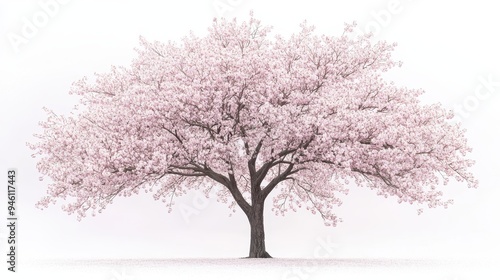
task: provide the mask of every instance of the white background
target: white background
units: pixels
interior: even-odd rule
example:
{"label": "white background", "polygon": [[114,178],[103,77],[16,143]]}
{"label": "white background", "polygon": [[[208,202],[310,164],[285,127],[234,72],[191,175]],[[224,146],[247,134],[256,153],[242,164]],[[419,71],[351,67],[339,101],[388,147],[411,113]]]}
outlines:
{"label": "white background", "polygon": [[[230,209],[214,200],[201,201],[194,192],[178,199],[173,211],[169,215],[164,205],[147,194],[126,199],[120,198],[100,215],[77,222],[75,216],[69,216],[57,205],[42,211],[33,206],[45,193],[47,181],[39,182],[36,163],[25,143],[34,140],[33,133],[41,132],[37,123],[45,118],[43,105],[63,114],[68,113],[78,100],[67,94],[71,83],[82,77],[109,70],[111,65],[129,65],[140,35],[149,40],[178,40],[191,30],[202,37],[213,18],[220,15],[247,20],[250,9],[266,25],[274,26],[273,33],[290,34],[299,30],[298,26],[305,19],[316,26],[317,34],[340,35],[345,22],[357,21],[361,31],[372,30],[377,40],[386,40],[399,43],[393,57],[404,62],[403,67],[392,70],[389,76],[398,84],[427,91],[421,100],[426,103],[439,102],[451,109],[462,107],[464,116],[456,119],[463,122],[473,153],[469,156],[477,161],[473,171],[480,182],[478,189],[469,189],[464,185],[453,182],[444,188],[447,196],[454,198],[455,204],[448,209],[427,209],[418,217],[415,207],[398,204],[395,199],[379,197],[372,191],[354,186],[337,213],[344,221],[336,227],[325,227],[320,217],[304,211],[281,217],[273,216],[268,206],[265,218],[267,249],[273,257],[302,258],[313,257],[320,240],[331,240],[337,248],[328,256],[335,258],[448,258],[456,257],[498,258],[500,250],[499,161],[500,151],[498,143],[500,92],[500,43],[498,39],[499,15],[493,1],[413,1],[409,0],[319,1],[210,0],[198,1],[106,1],[73,0],[58,4],[44,22],[43,4],[52,1],[0,1],[0,96],[1,100],[0,135],[0,171],[6,181],[7,168],[18,168],[19,257],[23,259],[184,258],[202,257],[215,258],[234,258],[247,256],[249,243],[249,226],[241,211],[229,218]],[[6,217],[6,189],[0,192],[1,217]],[[1,255],[5,255],[5,225],[0,229]],[[23,34],[27,22],[34,23],[38,30]],[[490,80],[494,85],[488,89],[484,85],[483,80]],[[225,4],[226,11],[218,11],[215,6]]]}

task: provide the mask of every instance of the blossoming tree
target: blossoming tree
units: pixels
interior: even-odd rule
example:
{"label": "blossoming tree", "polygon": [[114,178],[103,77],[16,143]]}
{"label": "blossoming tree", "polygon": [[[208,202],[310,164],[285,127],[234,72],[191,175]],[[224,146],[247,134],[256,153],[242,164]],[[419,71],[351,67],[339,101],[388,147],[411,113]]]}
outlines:
{"label": "blossoming tree", "polygon": [[438,105],[422,105],[417,98],[423,91],[399,87],[382,79],[382,73],[399,64],[390,57],[395,45],[382,42],[372,43],[369,36],[354,36],[351,25],[347,25],[343,34],[337,37],[315,35],[313,28],[304,23],[298,33],[288,37],[270,36],[270,27],[264,27],[252,15],[247,22],[215,20],[205,37],[197,37],[192,34],[178,43],[149,42],[141,38],[141,47],[131,66],[126,68],[113,68],[109,73],[97,75],[94,82],[85,78],[75,83],[70,93],[80,95],[81,105],[70,116],[59,116],[48,110],[48,119],[41,123],[43,130],[37,142],[29,144],[39,158],[38,170],[51,179],[47,196],[40,201],[42,208],[62,198],[71,201],[62,207],[80,218],[89,213],[101,212],[116,196],[131,196],[143,189],[172,207],[172,198],[193,189],[201,189],[208,195],[212,187],[217,190],[218,199],[233,209],[240,208],[249,219],[251,236],[249,258],[271,257],[266,251],[263,218],[264,202],[273,190],[273,209],[277,214],[303,206],[313,213],[319,213],[327,225],[334,225],[339,221],[333,210],[340,202],[337,193],[347,193],[348,182],[376,189],[379,195],[397,197],[400,202],[426,204],[430,207],[446,206],[453,201],[443,199],[439,188],[451,178],[476,188],[477,183],[468,169],[473,162],[465,157],[469,151],[462,128],[450,122],[453,115]]}

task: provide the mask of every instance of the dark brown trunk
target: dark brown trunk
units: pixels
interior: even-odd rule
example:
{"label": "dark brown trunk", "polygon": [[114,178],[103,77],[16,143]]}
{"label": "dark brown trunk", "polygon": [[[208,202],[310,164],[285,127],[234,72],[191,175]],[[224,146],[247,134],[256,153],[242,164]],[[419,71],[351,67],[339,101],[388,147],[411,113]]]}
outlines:
{"label": "dark brown trunk", "polygon": [[272,258],[266,251],[265,244],[265,238],[263,218],[263,204],[258,203],[252,206],[251,212],[247,215],[249,220],[251,231],[251,238],[250,245],[249,258]]}

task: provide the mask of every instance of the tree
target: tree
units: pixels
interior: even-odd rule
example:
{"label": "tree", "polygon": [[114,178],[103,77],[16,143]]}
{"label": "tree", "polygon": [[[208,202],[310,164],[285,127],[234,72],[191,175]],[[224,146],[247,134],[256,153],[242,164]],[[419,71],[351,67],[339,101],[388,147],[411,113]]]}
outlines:
{"label": "tree", "polygon": [[237,205],[248,216],[251,232],[249,258],[271,257],[266,251],[263,217],[265,199],[275,190],[273,209],[277,215],[304,206],[313,213],[319,213],[327,225],[335,226],[339,219],[334,213],[334,206],[342,204],[336,194],[347,193],[349,182],[375,189],[380,196],[396,196],[400,202],[426,204],[430,207],[446,206],[453,201],[444,199],[438,187],[453,179],[467,183],[469,187],[477,187],[477,182],[467,169],[474,163],[465,156],[472,150],[467,146],[463,129],[451,121],[453,114],[437,104],[424,105],[417,98],[423,91],[404,88],[384,80],[382,73],[401,64],[390,57],[395,45],[384,42],[372,43],[370,36],[354,36],[353,25],[346,25],[344,33],[338,37],[315,35],[313,27],[303,23],[298,33],[285,38],[278,35],[270,39],[271,28],[263,26],[251,15],[247,22],[215,20],[204,38],[191,34],[178,43],[149,42],[141,38],[141,47],[131,67],[113,67],[109,73],[96,75],[95,82],[84,78],[74,83],[70,93],[80,95],[81,104],[70,116],[60,116],[47,109],[48,119],[40,124],[44,128],[38,142],[29,144],[39,158],[38,171],[52,180],[48,188],[48,195],[38,203],[42,208],[61,199],[73,199],[62,208],[80,218],[88,212],[101,212],[115,197],[136,195],[143,189],[172,206],[172,198],[193,189],[201,189],[207,194],[215,187],[219,199],[235,211]]}

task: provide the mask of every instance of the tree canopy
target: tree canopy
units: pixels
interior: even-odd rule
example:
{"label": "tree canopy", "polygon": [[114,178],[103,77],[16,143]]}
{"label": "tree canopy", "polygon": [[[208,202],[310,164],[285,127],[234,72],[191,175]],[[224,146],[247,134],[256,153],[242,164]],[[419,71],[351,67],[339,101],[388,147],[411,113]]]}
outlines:
{"label": "tree canopy", "polygon": [[245,22],[215,19],[206,36],[200,37],[191,34],[178,42],[150,42],[141,37],[137,55],[129,67],[113,67],[110,72],[96,75],[94,81],[84,78],[74,83],[70,93],[80,96],[80,107],[68,116],[57,115],[47,108],[48,118],[41,123],[43,130],[36,143],[29,144],[39,158],[38,170],[51,179],[47,196],[39,202],[42,207],[61,199],[68,199],[63,209],[80,217],[101,211],[117,196],[130,196],[144,190],[171,207],[174,197],[193,189],[203,190],[208,195],[211,188],[217,188],[218,199],[234,208],[238,206],[248,215],[254,205],[261,203],[276,188],[272,209],[278,213],[303,207],[321,215],[327,225],[334,225],[339,221],[333,208],[341,202],[336,194],[347,193],[349,182],[375,189],[380,196],[396,196],[399,201],[427,205],[431,207],[446,206],[452,201],[443,199],[439,186],[453,179],[475,188],[478,183],[467,169],[474,163],[465,156],[472,150],[467,146],[464,130],[452,122],[453,114],[438,104],[426,105],[418,101],[423,90],[407,89],[384,79],[382,73],[401,64],[390,56],[396,44],[373,42],[369,35],[354,35],[353,25],[346,25],[344,33],[338,37],[315,34],[313,27],[303,23],[298,33],[288,36],[271,36],[271,30],[252,16]]}

